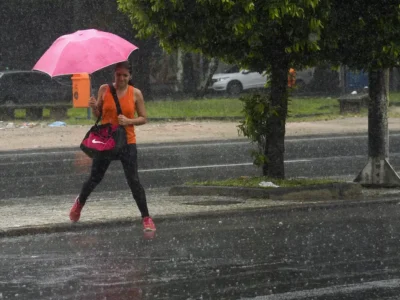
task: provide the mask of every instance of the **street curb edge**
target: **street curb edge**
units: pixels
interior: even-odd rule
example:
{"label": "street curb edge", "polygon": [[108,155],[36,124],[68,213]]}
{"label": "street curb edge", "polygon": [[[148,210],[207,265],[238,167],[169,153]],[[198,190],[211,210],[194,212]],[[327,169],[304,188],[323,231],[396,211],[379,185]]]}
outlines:
{"label": "street curb edge", "polygon": [[361,197],[362,193],[362,188],[360,184],[347,182],[339,182],[337,183],[333,183],[296,187],[260,188],[238,187],[210,186],[181,185],[170,188],[169,193],[170,196],[225,196],[239,198],[261,198],[275,200],[290,200],[313,201],[319,198],[333,200],[342,199],[347,200]]}

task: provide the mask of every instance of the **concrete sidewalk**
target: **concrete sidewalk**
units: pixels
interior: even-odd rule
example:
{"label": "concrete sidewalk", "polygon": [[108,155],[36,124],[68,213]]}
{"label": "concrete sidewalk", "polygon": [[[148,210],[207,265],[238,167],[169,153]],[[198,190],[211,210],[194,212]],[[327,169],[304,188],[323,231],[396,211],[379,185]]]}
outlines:
{"label": "concrete sidewalk", "polygon": [[[73,203],[75,195],[54,196],[22,198],[17,201],[13,199],[0,202],[1,217],[0,222],[0,237],[30,234],[80,230],[97,227],[107,227],[119,224],[129,224],[141,231],[141,224],[139,212],[128,190],[126,191],[98,193],[94,192],[88,201],[82,212],[81,221],[77,223],[71,223],[69,219],[69,211]],[[220,214],[222,223],[224,215],[230,212],[241,212],[246,210],[263,209],[267,212],[285,210],[321,208],[327,208],[346,205],[353,206],[380,204],[398,204],[400,200],[400,189],[382,190],[384,189],[372,190],[363,189],[363,199],[351,200],[309,201],[305,202],[297,201],[280,201],[264,199],[236,199],[231,197],[199,196],[194,197],[186,196],[168,196],[168,189],[153,189],[147,191],[149,209],[154,219],[156,224],[166,218],[171,217],[177,218],[206,217],[210,215]]]}
{"label": "concrete sidewalk", "polygon": [[[197,141],[209,141],[235,139],[242,139],[245,141],[248,139],[238,135],[238,128],[239,122],[218,121],[192,121],[188,122],[170,122],[150,123],[136,128],[136,131],[138,144]],[[71,125],[66,127],[40,127],[26,128],[0,129],[2,140],[0,144],[0,151],[5,151],[29,149],[38,149],[72,147],[78,147],[87,131],[88,131],[91,125]],[[286,125],[286,137],[291,137],[323,135],[367,134],[368,130],[368,119],[365,117],[342,117],[337,119],[332,120],[309,122],[288,122]],[[390,132],[396,132],[400,131],[400,124],[399,119],[393,118],[388,119]]]}

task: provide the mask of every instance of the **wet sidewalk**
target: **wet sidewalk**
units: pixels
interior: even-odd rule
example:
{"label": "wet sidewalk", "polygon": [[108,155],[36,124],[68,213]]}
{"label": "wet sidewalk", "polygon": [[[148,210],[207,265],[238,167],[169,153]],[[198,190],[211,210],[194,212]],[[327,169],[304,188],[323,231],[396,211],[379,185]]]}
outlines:
{"label": "wet sidewalk", "polygon": [[[2,217],[0,219],[0,236],[7,236],[46,232],[69,231],[96,226],[110,226],[123,223],[128,223],[141,230],[141,220],[138,209],[128,190],[124,191],[114,192],[93,193],[82,212],[81,219],[78,223],[71,223],[69,219],[69,211],[74,201],[75,195],[70,195],[23,198],[0,202],[0,209]],[[195,217],[206,217],[210,215],[221,214],[221,223],[225,212],[242,211],[254,209],[277,210],[300,209],[316,207],[330,207],[348,205],[367,205],[371,203],[397,203],[400,195],[400,189],[384,189],[370,190],[364,189],[362,199],[354,200],[345,200],[309,201],[305,202],[297,201],[282,201],[263,199],[244,199],[228,197],[208,196],[168,196],[168,189],[152,189],[147,192],[149,210],[157,226],[157,221],[170,217],[182,218]]]}
{"label": "wet sidewalk", "polygon": [[[0,202],[0,208],[2,216],[0,220],[0,235],[12,231],[30,232],[29,228],[42,228],[45,232],[51,227],[69,227],[111,222],[129,222],[141,226],[139,211],[129,191],[95,193],[93,192],[82,212],[81,219],[78,223],[72,224],[69,219],[69,211],[74,201],[76,195],[47,196],[12,199]],[[153,189],[147,191],[149,210],[156,223],[159,217],[188,215],[213,213],[217,211],[232,210],[239,210],[247,208],[259,208],[290,204],[292,201],[249,200],[220,197],[198,197],[168,196],[168,189]]]}
{"label": "wet sidewalk", "polygon": [[[172,122],[153,122],[136,128],[136,131],[138,144],[197,141],[209,141],[233,139],[243,139],[245,142],[247,139],[238,133],[238,128],[239,122],[221,121],[200,121],[178,122],[170,121]],[[31,128],[22,128],[0,129],[0,134],[2,138],[2,143],[0,143],[0,151],[55,148],[70,147],[78,147],[87,131],[90,129],[91,125],[70,125],[65,127],[44,127],[38,126]],[[365,117],[342,117],[337,119],[311,122],[288,122],[286,125],[286,137],[314,136],[327,135],[367,134],[368,130],[368,119]],[[399,119],[390,117],[388,126],[392,133],[400,131],[400,124]]]}

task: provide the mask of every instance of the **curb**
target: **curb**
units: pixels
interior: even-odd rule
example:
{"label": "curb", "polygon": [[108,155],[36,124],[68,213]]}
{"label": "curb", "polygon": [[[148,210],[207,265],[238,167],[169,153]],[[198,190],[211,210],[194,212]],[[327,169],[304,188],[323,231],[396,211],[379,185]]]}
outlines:
{"label": "curb", "polygon": [[320,201],[343,199],[354,199],[362,196],[362,188],[360,184],[354,183],[329,183],[331,184],[312,185],[299,187],[277,188],[256,188],[234,187],[206,186],[178,186],[172,187],[169,191],[169,196],[224,196],[240,198],[261,198],[275,200],[290,200],[313,201],[317,199],[324,199],[326,200],[316,200]]}
{"label": "curb", "polygon": [[[180,214],[162,215],[155,217],[156,224],[161,224],[166,221],[173,220],[192,220],[201,219],[203,220],[213,218],[239,215],[261,213],[265,215],[275,213],[273,214],[301,211],[309,211],[325,209],[364,207],[378,205],[399,205],[400,201],[399,197],[390,197],[383,199],[355,200],[339,200],[311,203],[282,205],[267,207],[232,209],[209,212],[201,212],[185,214]],[[45,234],[72,232],[81,232],[87,230],[110,228],[118,226],[138,226],[141,218],[136,217],[130,218],[118,218],[101,221],[97,221],[81,223],[73,223],[51,224],[35,226],[30,226],[0,230],[0,238],[15,237],[28,235]]]}

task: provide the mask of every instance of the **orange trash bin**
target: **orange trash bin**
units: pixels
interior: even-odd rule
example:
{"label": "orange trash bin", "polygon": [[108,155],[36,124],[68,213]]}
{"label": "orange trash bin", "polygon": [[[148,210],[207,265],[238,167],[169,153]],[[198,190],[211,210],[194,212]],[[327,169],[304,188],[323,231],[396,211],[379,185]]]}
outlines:
{"label": "orange trash bin", "polygon": [[73,107],[75,108],[88,108],[89,106],[89,101],[91,94],[91,86],[89,74],[85,73],[80,73],[82,74],[75,74],[71,77],[72,81],[72,85]]}
{"label": "orange trash bin", "polygon": [[293,87],[295,86],[296,82],[296,73],[295,69],[291,68],[290,68],[289,72],[288,81],[288,87],[292,88]]}

